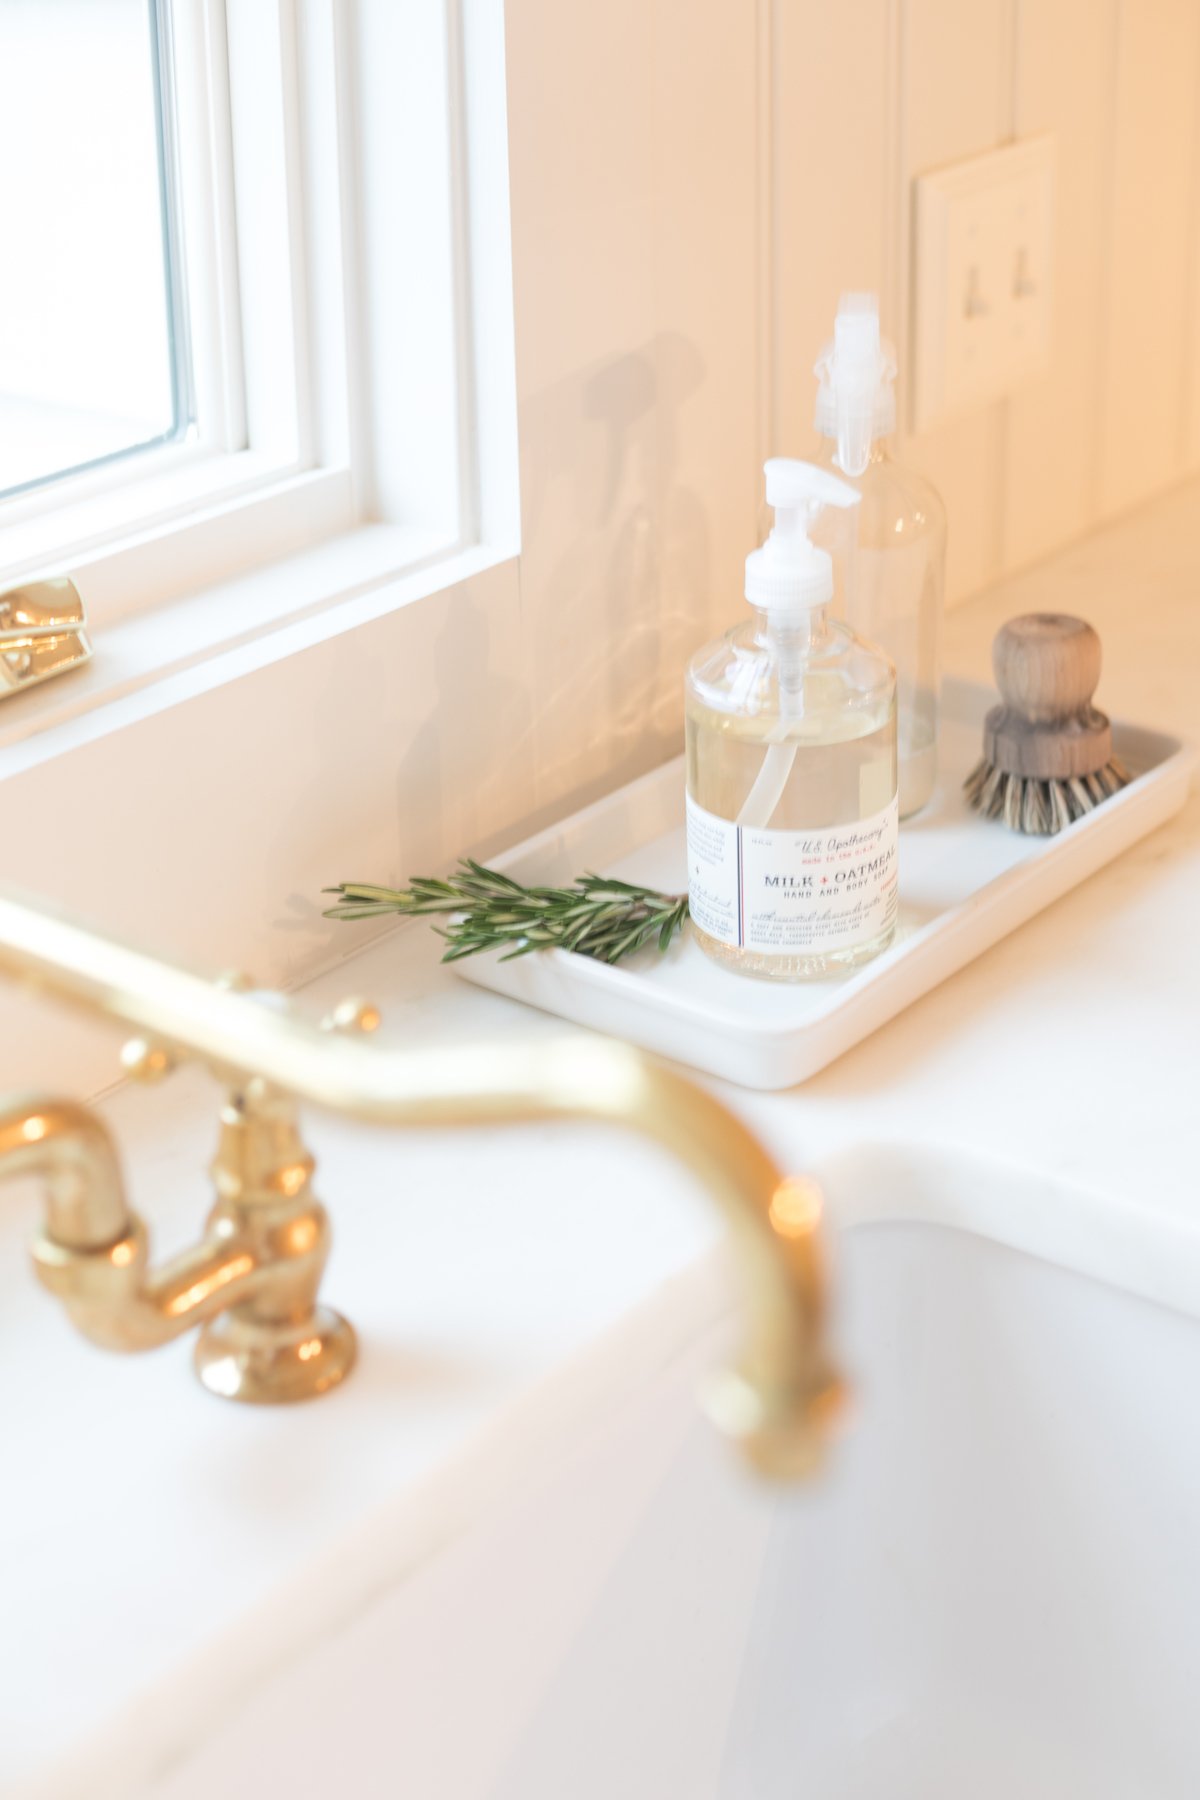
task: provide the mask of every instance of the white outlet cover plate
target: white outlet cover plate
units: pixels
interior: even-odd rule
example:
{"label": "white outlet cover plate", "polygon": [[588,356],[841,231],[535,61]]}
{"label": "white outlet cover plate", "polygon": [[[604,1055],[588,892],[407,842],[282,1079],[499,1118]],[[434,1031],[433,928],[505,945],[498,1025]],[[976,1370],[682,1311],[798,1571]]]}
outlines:
{"label": "white outlet cover plate", "polygon": [[1054,207],[1056,148],[1054,136],[1040,136],[918,177],[915,184],[914,370],[912,427],[917,431],[1000,398],[1050,366],[1053,326]]}

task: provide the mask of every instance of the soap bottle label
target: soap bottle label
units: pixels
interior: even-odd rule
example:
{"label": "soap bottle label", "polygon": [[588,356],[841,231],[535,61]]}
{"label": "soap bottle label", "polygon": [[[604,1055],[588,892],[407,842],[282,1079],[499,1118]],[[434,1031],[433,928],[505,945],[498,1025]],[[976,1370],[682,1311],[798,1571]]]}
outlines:
{"label": "soap bottle label", "polygon": [[688,794],[686,803],[690,914],[698,928],[726,945],[764,953],[813,954],[850,950],[879,938],[894,923],[898,902],[898,799],[870,818],[834,827],[782,830],[740,826],[705,811]]}

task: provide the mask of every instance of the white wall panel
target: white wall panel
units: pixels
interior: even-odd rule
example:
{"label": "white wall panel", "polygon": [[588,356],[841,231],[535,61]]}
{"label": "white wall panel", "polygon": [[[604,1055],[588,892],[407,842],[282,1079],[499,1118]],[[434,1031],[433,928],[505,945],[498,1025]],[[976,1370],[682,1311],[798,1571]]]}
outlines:
{"label": "white wall panel", "polygon": [[[1010,129],[1012,0],[909,0],[904,7],[899,73],[903,83],[900,103],[901,239],[906,255],[902,267],[903,295],[912,290],[907,256],[911,243],[912,179],[924,171],[985,151],[1003,141]],[[905,453],[936,484],[946,503],[949,521],[947,591],[952,602],[999,574],[1003,463],[1003,406],[994,405],[901,441]],[[901,352],[907,357],[909,334],[906,330]]]}
{"label": "white wall panel", "polygon": [[1108,369],[1103,413],[1099,497],[1101,514],[1112,514],[1145,498],[1182,474],[1189,353],[1195,337],[1190,284],[1195,224],[1194,145],[1197,58],[1200,53],[1200,9],[1195,0],[1121,0],[1116,87],[1112,237],[1107,276],[1109,303]]}
{"label": "white wall panel", "polygon": [[1190,368],[1190,389],[1184,451],[1187,468],[1192,471],[1200,469],[1200,56],[1198,56],[1192,120],[1193,138],[1192,198],[1190,227],[1191,245],[1191,268],[1188,298],[1188,312],[1191,323]]}
{"label": "white wall panel", "polygon": [[1051,371],[1001,402],[917,436],[901,431],[901,448],[944,492],[950,519],[948,590],[952,603],[1009,569],[1030,562],[1173,481],[1200,459],[1200,0],[853,0],[831,7],[814,0],[774,0],[775,208],[775,413],[779,446],[792,449],[809,438],[812,364],[840,290],[860,283],[877,287],[904,362],[911,339],[911,195],[914,176],[1021,136],[1052,132],[1059,146],[1055,347]]}
{"label": "white wall panel", "polygon": [[1003,559],[1006,569],[1029,563],[1086,530],[1096,515],[1097,422],[1102,411],[1107,349],[1106,270],[1114,161],[1112,135],[1119,0],[1019,0],[1015,72],[1015,127],[1018,137],[1052,131],[1057,139],[1056,254],[1053,276],[1056,325],[1052,367],[1044,377],[1018,391],[1010,402],[1006,445]]}
{"label": "white wall panel", "polygon": [[680,741],[682,668],[689,650],[741,606],[741,565],[754,531],[757,457],[756,9],[719,0],[511,0],[508,10],[509,121],[522,501],[522,614],[536,714],[536,778],[538,803],[575,803],[660,761]]}
{"label": "white wall panel", "polygon": [[773,155],[774,292],[771,298],[775,391],[772,448],[774,454],[805,455],[813,442],[814,364],[819,349],[831,334],[839,296],[846,290],[876,290],[885,295],[883,330],[894,336],[898,322],[889,315],[893,208],[893,42],[889,24],[894,0],[843,0],[837,5],[798,4],[796,0],[774,0],[772,25],[771,136]]}

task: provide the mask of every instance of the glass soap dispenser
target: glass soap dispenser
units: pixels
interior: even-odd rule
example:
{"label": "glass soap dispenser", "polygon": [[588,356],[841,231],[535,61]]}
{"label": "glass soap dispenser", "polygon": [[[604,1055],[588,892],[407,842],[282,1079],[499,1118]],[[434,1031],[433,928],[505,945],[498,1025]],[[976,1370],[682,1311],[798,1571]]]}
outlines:
{"label": "glass soap dispenser", "polygon": [[696,938],[708,955],[743,974],[794,981],[830,976],[864,962],[888,946],[896,926],[898,810],[895,674],[889,659],[832,614],[833,559],[810,541],[809,526],[826,506],[858,508],[861,497],[846,482],[810,464],[775,458],[765,464],[767,501],[776,514],[769,538],[746,561],[745,591],[753,617],[694,655],[686,675],[687,825],[690,915]]}
{"label": "glass soap dispenser", "polygon": [[818,464],[848,479],[862,497],[854,565],[846,580],[846,616],[855,629],[887,651],[897,669],[900,817],[907,818],[927,804],[936,780],[946,529],[945,509],[937,492],[921,475],[892,457],[888,443],[895,426],[895,356],[880,336],[878,303],[874,295],[848,294],[840,301],[834,335],[817,362],[816,427],[821,439]]}

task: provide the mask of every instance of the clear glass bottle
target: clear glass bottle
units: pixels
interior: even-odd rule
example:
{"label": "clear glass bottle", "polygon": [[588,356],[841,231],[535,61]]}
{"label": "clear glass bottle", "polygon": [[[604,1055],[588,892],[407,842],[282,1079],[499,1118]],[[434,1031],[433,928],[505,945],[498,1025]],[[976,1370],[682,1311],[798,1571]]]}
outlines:
{"label": "clear glass bottle", "polygon": [[816,419],[820,442],[816,463],[850,482],[861,496],[853,567],[845,580],[847,620],[859,634],[884,648],[897,669],[900,817],[908,818],[928,802],[936,780],[946,529],[945,507],[931,483],[889,453],[895,418],[895,358],[880,338],[877,300],[870,295],[845,295],[840,303],[834,337],[815,366],[819,382]]}
{"label": "clear glass bottle", "polygon": [[775,458],[766,465],[768,501],[777,519],[767,543],[747,559],[746,591],[754,616],[693,657],[685,682],[689,895],[693,931],[707,954],[744,974],[794,981],[827,977],[858,965],[884,950],[894,935],[897,907],[897,762],[895,673],[888,659],[832,614],[832,560],[807,537],[807,526],[825,505],[858,506],[858,495],[847,484],[810,465]]}

